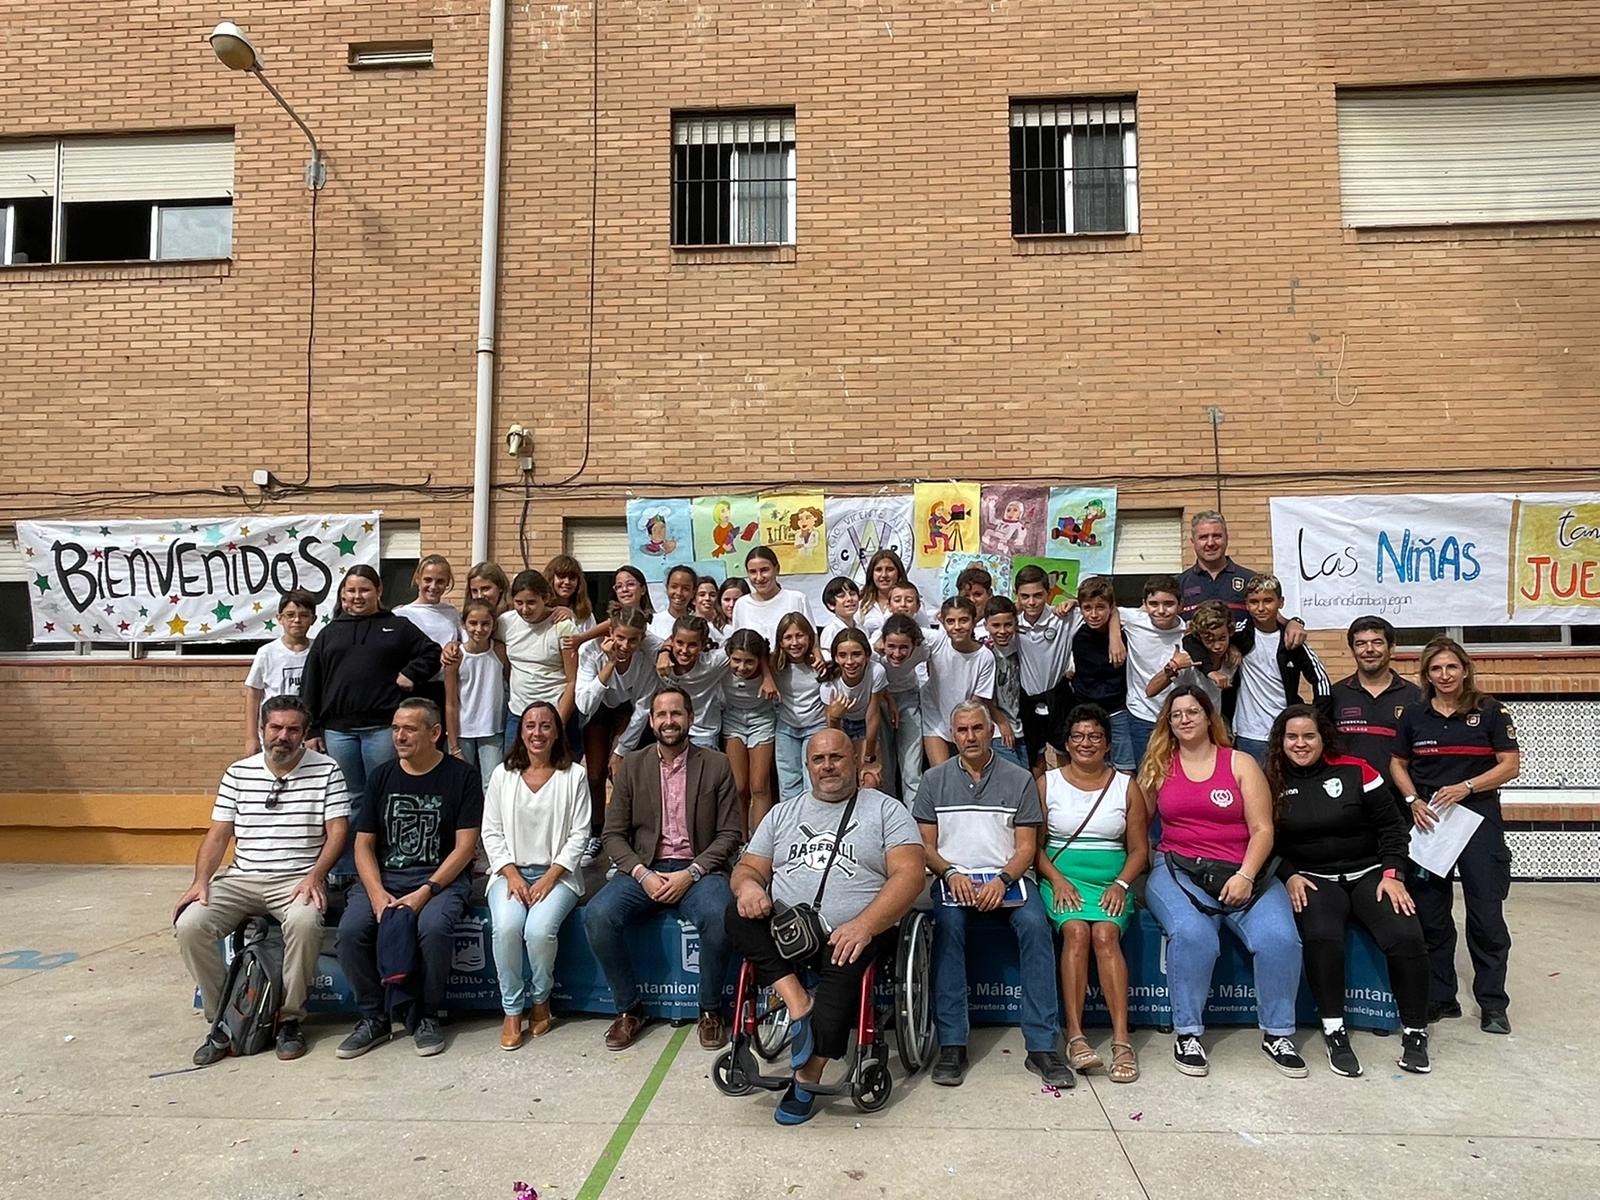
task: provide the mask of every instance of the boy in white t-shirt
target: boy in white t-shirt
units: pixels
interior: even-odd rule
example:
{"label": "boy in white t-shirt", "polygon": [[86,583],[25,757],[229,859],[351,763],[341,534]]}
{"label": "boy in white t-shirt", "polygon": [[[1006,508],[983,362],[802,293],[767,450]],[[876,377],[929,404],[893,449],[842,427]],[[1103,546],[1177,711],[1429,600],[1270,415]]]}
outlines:
{"label": "boy in white t-shirt", "polygon": [[831,650],[834,638],[845,629],[858,629],[857,618],[860,605],[860,589],[849,577],[837,576],[829,580],[822,593],[822,602],[833,616],[819,631],[819,648],[825,659],[831,659]]}
{"label": "boy in white t-shirt", "polygon": [[975,697],[987,702],[992,714],[995,679],[995,658],[989,650],[974,640],[972,633],[977,618],[972,603],[963,597],[950,597],[941,606],[940,617],[944,630],[931,633],[928,639],[927,681],[923,686],[921,695],[924,752],[931,767],[951,758],[953,745],[949,721],[951,710],[960,702]]}
{"label": "boy in white t-shirt", "polygon": [[[280,638],[257,649],[245,682],[246,700],[245,723],[246,727],[245,756],[257,754],[261,749],[259,733],[261,705],[267,700],[280,695],[299,696],[301,676],[310,646],[307,634],[315,618],[316,599],[308,590],[294,589],[282,595],[279,603],[276,624],[281,631]],[[266,625],[270,630],[275,622],[269,621]]]}
{"label": "boy in white t-shirt", "polygon": [[[1167,670],[1176,652],[1181,648],[1184,631],[1179,612],[1181,592],[1178,580],[1168,574],[1147,578],[1143,588],[1143,605],[1139,608],[1118,608],[1127,654],[1124,670],[1127,688],[1126,701],[1134,763],[1141,762],[1167,694],[1171,689],[1176,674]],[[1149,685],[1158,675],[1166,678],[1166,684],[1151,694]]]}

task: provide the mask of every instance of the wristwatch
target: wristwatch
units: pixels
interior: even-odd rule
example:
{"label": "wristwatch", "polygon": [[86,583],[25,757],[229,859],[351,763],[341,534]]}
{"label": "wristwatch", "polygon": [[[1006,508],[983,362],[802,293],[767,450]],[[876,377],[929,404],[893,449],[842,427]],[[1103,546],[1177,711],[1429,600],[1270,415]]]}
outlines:
{"label": "wristwatch", "polygon": [[1469,795],[1474,793],[1475,791],[1473,780],[1469,779],[1464,781],[1464,785]]}
{"label": "wristwatch", "polygon": [[698,883],[703,877],[704,873],[697,864],[692,863],[687,869],[692,881]]}
{"label": "wristwatch", "polygon": [[1005,870],[1001,870],[997,875],[1008,889],[1015,884],[1016,879]]}
{"label": "wristwatch", "polygon": [[1113,880],[1113,884],[1122,888],[1126,892],[1131,891],[1131,884],[1126,880],[1118,877]]}
{"label": "wristwatch", "polygon": [[442,893],[445,888],[430,877],[425,881],[424,885],[429,891],[431,896],[435,897]]}
{"label": "wristwatch", "polygon": [[1414,794],[1405,797],[1405,802],[1408,806],[1413,806],[1419,802],[1420,797]]}

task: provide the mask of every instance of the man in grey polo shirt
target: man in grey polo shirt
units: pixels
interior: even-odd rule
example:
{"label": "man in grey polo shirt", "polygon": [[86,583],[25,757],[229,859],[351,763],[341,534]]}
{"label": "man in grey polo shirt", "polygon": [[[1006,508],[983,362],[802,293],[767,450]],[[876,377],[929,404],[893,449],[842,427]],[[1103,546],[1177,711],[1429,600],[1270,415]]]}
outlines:
{"label": "man in grey polo shirt", "polygon": [[[933,956],[934,1008],[941,1051],[930,1075],[935,1085],[960,1086],[967,1072],[968,1008],[966,942],[969,925],[981,928],[1008,921],[1018,941],[1026,1067],[1051,1086],[1071,1088],[1076,1080],[1058,1049],[1059,1011],[1053,939],[1048,917],[1033,884],[1032,871],[1043,816],[1036,783],[1026,769],[992,754],[990,711],[982,700],[967,700],[953,707],[949,724],[959,755],[925,772],[914,807],[930,869],[937,875]],[[1020,904],[1007,904],[1007,893],[1019,883],[1026,896]]]}

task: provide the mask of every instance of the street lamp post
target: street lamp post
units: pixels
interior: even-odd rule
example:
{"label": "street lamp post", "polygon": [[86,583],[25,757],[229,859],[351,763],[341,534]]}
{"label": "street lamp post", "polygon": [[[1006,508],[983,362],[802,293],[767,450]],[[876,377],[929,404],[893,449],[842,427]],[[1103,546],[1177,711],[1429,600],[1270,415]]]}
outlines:
{"label": "street lamp post", "polygon": [[219,61],[228,69],[244,71],[254,75],[263,85],[282,109],[288,114],[308,139],[312,154],[304,173],[306,185],[313,190],[320,190],[325,184],[327,175],[326,164],[313,133],[263,72],[261,57],[244,31],[235,22],[223,21],[214,28],[208,39]]}

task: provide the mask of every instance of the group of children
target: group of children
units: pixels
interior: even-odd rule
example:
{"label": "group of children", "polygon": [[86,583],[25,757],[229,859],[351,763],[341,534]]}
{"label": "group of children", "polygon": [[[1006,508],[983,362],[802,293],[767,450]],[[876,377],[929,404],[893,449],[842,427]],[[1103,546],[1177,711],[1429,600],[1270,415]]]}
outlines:
{"label": "group of children", "polygon": [[[1167,691],[1183,682],[1204,687],[1236,727],[1240,747],[1261,757],[1272,720],[1307,681],[1318,699],[1327,694],[1328,678],[1307,646],[1284,647],[1280,586],[1270,575],[1250,579],[1246,596],[1249,619],[1238,626],[1222,602],[1203,603],[1184,627],[1177,579],[1156,575],[1145,582],[1141,607],[1118,607],[1110,577],[1082,579],[1075,599],[1050,604],[1050,580],[1036,565],[1017,571],[1013,599],[995,593],[992,576],[981,567],[966,568],[933,616],[895,551],[881,549],[869,559],[863,585],[843,576],[830,580],[821,595],[829,617],[817,628],[806,595],[783,586],[774,551],[758,546],[746,555],[746,578],[718,582],[680,564],[665,577],[666,611],[656,612],[644,573],[625,565],[612,578],[614,601],[602,621],[592,610],[582,566],[566,554],[510,578],[493,562],[472,567],[463,606],[444,601],[455,582],[450,564],[439,554],[422,558],[414,577],[418,599],[395,610],[442,646],[440,673],[416,691],[440,702],[448,751],[474,763],[486,780],[514,740],[522,711],[538,700],[557,707],[575,757],[583,756],[597,802],[618,758],[647,740],[649,702],[664,679],[686,690],[693,704],[693,743],[727,752],[744,807],[747,835],[775,801],[805,791],[804,744],[821,728],[841,728],[855,741],[864,779],[913,804],[924,766],[944,762],[953,752],[948,716],[955,705],[976,696],[991,709],[995,751],[1040,774],[1047,747],[1064,754],[1064,716],[1079,702],[1094,702],[1111,714],[1110,761],[1121,771],[1136,769]],[[315,610],[314,596],[292,591],[279,604],[280,639],[259,649],[246,682],[246,753],[259,751],[255,717],[264,698],[297,690]],[[597,855],[605,805],[596,802],[589,855]]]}

